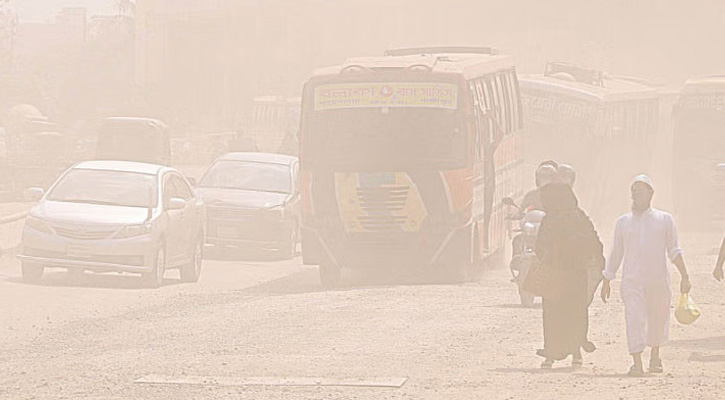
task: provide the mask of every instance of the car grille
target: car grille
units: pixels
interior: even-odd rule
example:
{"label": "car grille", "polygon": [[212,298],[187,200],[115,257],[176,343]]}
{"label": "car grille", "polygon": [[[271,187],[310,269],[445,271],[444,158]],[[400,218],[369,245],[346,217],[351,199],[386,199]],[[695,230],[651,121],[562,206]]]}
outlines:
{"label": "car grille", "polygon": [[284,241],[287,237],[287,231],[283,223],[266,223],[240,224],[233,221],[215,221],[207,226],[207,232],[208,236],[220,239],[260,241]]}
{"label": "car grille", "polygon": [[50,251],[31,248],[26,248],[24,251],[24,255],[34,257],[39,257],[63,260],[80,261],[84,261],[113,264],[135,266],[145,266],[145,257],[141,255],[93,255],[87,258],[77,257],[73,257],[63,252]]}
{"label": "car grille", "polygon": [[80,228],[69,228],[54,226],[53,229],[59,236],[67,238],[83,240],[100,240],[109,238],[117,232],[116,230],[91,230]]}
{"label": "car grille", "polygon": [[234,208],[224,207],[207,207],[207,218],[212,219],[230,220],[243,221],[250,220],[256,217],[259,213],[259,211],[254,209]]}
{"label": "car grille", "polygon": [[358,201],[361,208],[365,213],[365,215],[357,218],[362,227],[369,231],[381,232],[396,231],[401,231],[407,221],[407,217],[398,215],[404,210],[408,197],[409,187],[405,186],[390,186],[386,187],[364,188],[358,188],[357,193]]}

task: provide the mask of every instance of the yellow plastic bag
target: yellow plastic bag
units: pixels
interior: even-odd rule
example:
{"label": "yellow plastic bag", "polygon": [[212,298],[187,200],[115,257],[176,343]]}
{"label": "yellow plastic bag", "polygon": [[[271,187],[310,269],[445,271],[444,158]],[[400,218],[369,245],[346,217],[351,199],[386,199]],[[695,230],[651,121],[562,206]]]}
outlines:
{"label": "yellow plastic bag", "polygon": [[696,321],[701,315],[701,311],[688,294],[681,294],[677,301],[676,305],[675,314],[677,321],[684,325],[689,325]]}

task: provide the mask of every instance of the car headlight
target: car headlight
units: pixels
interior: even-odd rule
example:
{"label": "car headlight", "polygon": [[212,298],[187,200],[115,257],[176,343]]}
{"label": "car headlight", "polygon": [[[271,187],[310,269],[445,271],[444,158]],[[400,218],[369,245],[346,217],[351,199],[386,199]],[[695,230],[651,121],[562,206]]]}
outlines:
{"label": "car headlight", "polygon": [[34,230],[47,234],[51,234],[53,233],[50,227],[46,222],[41,219],[37,218],[38,217],[27,216],[25,220],[25,226]]}
{"label": "car headlight", "polygon": [[124,239],[137,237],[147,235],[152,233],[152,224],[143,224],[141,225],[129,225],[125,227],[117,234],[116,234],[115,238],[120,239]]}

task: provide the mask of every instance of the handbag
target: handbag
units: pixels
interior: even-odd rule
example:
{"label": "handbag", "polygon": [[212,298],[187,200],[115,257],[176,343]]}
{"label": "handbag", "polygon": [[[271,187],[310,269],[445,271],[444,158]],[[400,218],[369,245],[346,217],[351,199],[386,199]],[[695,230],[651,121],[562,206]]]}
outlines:
{"label": "handbag", "polygon": [[542,297],[546,299],[556,299],[562,297],[564,290],[564,282],[561,270],[553,268],[548,264],[540,261],[536,258],[523,283],[523,290],[536,296]]}
{"label": "handbag", "polygon": [[688,294],[682,293],[677,301],[675,311],[675,316],[678,322],[684,325],[689,325],[693,323],[700,317],[701,313],[699,308]]}

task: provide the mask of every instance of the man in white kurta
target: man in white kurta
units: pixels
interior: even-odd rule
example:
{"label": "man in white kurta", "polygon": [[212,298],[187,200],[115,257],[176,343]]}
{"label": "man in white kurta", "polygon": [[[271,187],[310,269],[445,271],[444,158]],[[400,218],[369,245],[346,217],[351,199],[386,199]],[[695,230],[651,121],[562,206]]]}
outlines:
{"label": "man in white kurta", "polygon": [[631,212],[620,217],[616,225],[613,245],[604,272],[604,284],[602,290],[602,297],[605,302],[611,294],[610,281],[615,279],[620,266],[623,266],[621,293],[625,309],[629,353],[634,357],[634,364],[630,370],[630,375],[638,376],[644,373],[641,356],[646,347],[652,347],[652,356],[650,362],[650,371],[657,373],[662,372],[662,364],[659,355],[659,347],[667,342],[669,334],[671,295],[668,259],[677,266],[682,275],[682,292],[689,292],[691,287],[678,242],[676,227],[672,215],[651,207],[651,201],[654,191],[651,180],[645,175],[637,177],[632,187],[633,208]]}

